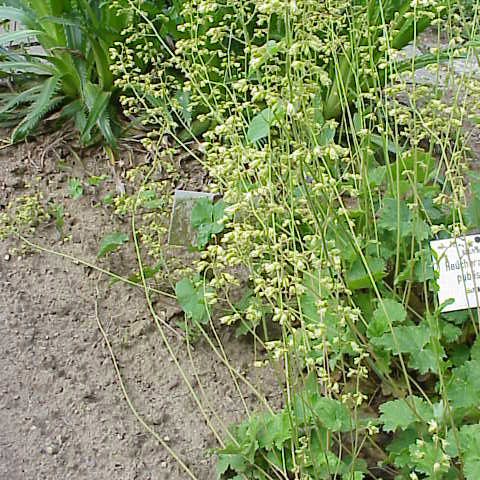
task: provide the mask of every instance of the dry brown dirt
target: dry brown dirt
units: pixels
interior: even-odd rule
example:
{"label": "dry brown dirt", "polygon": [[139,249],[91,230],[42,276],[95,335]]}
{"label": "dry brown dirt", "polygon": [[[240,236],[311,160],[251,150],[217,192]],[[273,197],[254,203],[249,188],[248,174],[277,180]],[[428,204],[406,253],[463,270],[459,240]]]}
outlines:
{"label": "dry brown dirt", "polygon": [[[110,356],[98,327],[95,309],[112,345],[129,397],[141,416],[191,469],[199,480],[215,479],[215,457],[207,454],[207,449],[219,446],[165,346],[147,307],[143,290],[120,282],[110,286],[107,277],[89,268],[53,254],[22,250],[22,242],[8,238],[0,242],[0,446],[0,478],[5,480],[56,479],[122,480],[145,479],[186,479],[187,475],[159,443],[144,429],[131,412],[123,395]],[[67,189],[67,179],[71,177],[85,179],[88,174],[112,173],[104,156],[86,152],[77,159],[70,154],[65,142],[57,136],[42,136],[32,143],[0,148],[0,209],[5,209],[9,201],[20,195],[39,189],[66,209],[65,232],[73,238],[63,245],[53,224],[40,225],[32,238],[44,247],[67,254],[126,276],[137,270],[132,241],[120,251],[99,262],[96,258],[99,243],[104,234],[116,229],[128,232],[129,224],[120,222],[95,201],[95,196],[88,191],[78,200],[72,200]],[[190,359],[184,339],[165,329],[165,334],[173,351],[204,408],[206,416],[220,432],[220,423],[227,425],[246,417],[241,397],[227,369],[204,340],[196,343]],[[273,405],[281,400],[275,375],[252,367],[256,355],[251,339],[236,340],[230,330],[220,330],[220,336],[231,364],[257,385]],[[158,315],[168,321],[175,330],[179,315],[174,301],[158,296],[154,304]],[[239,389],[250,411],[258,409],[258,400],[242,383]],[[182,175],[177,183],[183,187],[188,183]],[[142,153],[136,153],[136,161],[143,161]],[[66,172],[58,168],[63,163],[68,166]],[[183,255],[181,251],[175,250],[172,255]]]}

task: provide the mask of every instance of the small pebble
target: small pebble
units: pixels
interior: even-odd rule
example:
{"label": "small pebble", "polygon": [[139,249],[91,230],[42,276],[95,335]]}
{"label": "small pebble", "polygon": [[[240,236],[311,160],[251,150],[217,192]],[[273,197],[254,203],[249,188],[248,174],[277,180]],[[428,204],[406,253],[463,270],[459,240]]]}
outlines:
{"label": "small pebble", "polygon": [[58,447],[54,445],[46,447],[46,450],[47,454],[52,455],[54,455],[58,453]]}
{"label": "small pebble", "polygon": [[7,254],[4,256],[4,260],[7,261],[9,261],[11,257],[9,256],[11,255]]}

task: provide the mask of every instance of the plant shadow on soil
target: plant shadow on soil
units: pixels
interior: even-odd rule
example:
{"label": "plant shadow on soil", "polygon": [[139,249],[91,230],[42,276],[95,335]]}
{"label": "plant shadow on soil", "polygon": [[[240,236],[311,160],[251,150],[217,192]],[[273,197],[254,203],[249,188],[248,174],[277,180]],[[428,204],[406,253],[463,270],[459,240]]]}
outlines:
{"label": "plant shadow on soil", "polygon": [[[97,325],[95,315],[96,288],[99,284],[98,314],[112,345],[129,395],[138,412],[186,463],[200,480],[215,479],[215,459],[205,451],[218,444],[191,397],[154,324],[141,289],[119,282],[112,286],[104,275],[100,280],[95,271],[55,255],[17,250],[22,245],[12,240],[0,241],[0,406],[2,413],[0,432],[0,478],[11,480],[24,479],[184,479],[188,476],[133,416],[124,399],[109,354]],[[67,177],[85,177],[84,166],[73,161],[59,141],[54,149],[44,149],[58,139],[45,135],[28,144],[5,147],[0,150],[0,209],[17,196],[33,192],[28,184],[33,183],[53,200],[64,205],[66,234],[72,236],[71,242],[62,243],[53,223],[38,226],[33,242],[95,264],[98,245],[102,237],[116,228],[129,232],[129,223],[121,224],[103,208],[96,206],[88,192],[75,201],[68,193]],[[166,334],[179,362],[200,398],[201,389],[195,379],[195,371],[219,419],[227,425],[245,418],[246,412],[228,371],[205,342],[195,343],[192,366],[184,341],[167,330]],[[281,389],[271,371],[251,367],[260,354],[255,354],[251,340],[233,339],[230,331],[220,330],[229,361],[258,387],[274,408],[281,405]],[[138,268],[132,243],[101,261],[102,267],[126,277]],[[156,298],[155,309],[175,326],[178,310],[174,301]],[[106,160],[92,156],[85,163],[90,175],[110,174]],[[259,408],[257,399],[241,384],[242,393],[251,412]],[[67,174],[58,169],[58,156],[74,169]],[[215,426],[220,425],[205,401],[204,407]],[[194,183],[198,167],[194,166],[190,170]],[[181,188],[189,186],[182,171]]]}

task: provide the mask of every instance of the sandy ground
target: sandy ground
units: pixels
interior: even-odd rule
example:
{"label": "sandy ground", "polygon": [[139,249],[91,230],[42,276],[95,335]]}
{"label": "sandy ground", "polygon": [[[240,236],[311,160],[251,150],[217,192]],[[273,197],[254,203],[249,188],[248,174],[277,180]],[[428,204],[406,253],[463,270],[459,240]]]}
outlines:
{"label": "sandy ground", "polygon": [[[18,242],[6,240],[0,242],[0,445],[0,478],[7,480],[54,479],[185,479],[187,475],[159,443],[144,429],[131,412],[121,391],[111,358],[97,324],[95,309],[112,345],[128,395],[142,417],[191,469],[199,480],[215,479],[215,457],[206,453],[208,449],[219,445],[206,420],[221,431],[221,422],[226,425],[245,418],[246,414],[241,397],[224,365],[204,340],[195,345],[191,362],[184,340],[168,330],[164,330],[172,349],[205,410],[205,418],[200,412],[161,338],[146,305],[143,290],[121,283],[109,287],[109,279],[84,266],[54,255],[36,252],[22,253]],[[45,191],[70,214],[65,223],[66,233],[72,235],[72,241],[61,245],[54,225],[40,225],[34,240],[44,246],[95,263],[99,243],[104,234],[116,228],[128,231],[128,226],[111,217],[105,209],[92,206],[92,195],[86,194],[76,202],[70,198],[65,183],[70,175],[82,178],[82,168],[73,162],[74,170],[66,175],[58,169],[58,159],[49,151],[40,162],[45,147],[54,140],[44,136],[31,144],[0,149],[0,208],[4,208],[13,197],[32,191],[24,186],[35,179],[36,188]],[[280,402],[278,384],[272,373],[252,368],[254,353],[251,340],[234,339],[231,331],[221,330],[220,335],[232,365],[245,373],[248,379],[258,385],[273,405]],[[100,262],[103,267],[127,276],[137,269],[131,245]],[[175,326],[180,317],[174,302],[158,296],[155,306],[158,315]],[[258,408],[258,402],[248,388],[241,386],[242,395],[250,411]],[[104,159],[96,159],[90,173],[101,174],[106,164]]]}

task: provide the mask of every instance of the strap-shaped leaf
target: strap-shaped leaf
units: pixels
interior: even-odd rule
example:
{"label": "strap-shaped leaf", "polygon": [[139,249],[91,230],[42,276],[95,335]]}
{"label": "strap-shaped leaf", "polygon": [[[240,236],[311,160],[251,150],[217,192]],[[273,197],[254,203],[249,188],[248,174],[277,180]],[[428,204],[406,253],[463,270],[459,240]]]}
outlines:
{"label": "strap-shaped leaf", "polygon": [[22,42],[31,40],[33,37],[37,37],[43,33],[38,30],[27,29],[29,30],[22,30],[11,32],[5,33],[0,36],[0,46],[7,46],[12,43],[17,44]]}
{"label": "strap-shaped leaf", "polygon": [[94,29],[97,30],[99,29],[101,25],[91,6],[89,2],[85,0],[79,0],[79,4],[80,4],[84,14],[87,17],[89,22]]}
{"label": "strap-shaped leaf", "polygon": [[480,39],[475,38],[475,39],[460,45],[443,49],[437,54],[426,53],[426,54],[417,55],[412,59],[401,60],[395,63],[395,70],[399,73],[412,70],[412,60],[413,62],[413,70],[424,68],[432,64],[449,62],[452,57],[456,59],[464,59],[468,57],[468,48],[478,48],[480,45]]}
{"label": "strap-shaped leaf", "polygon": [[113,84],[113,76],[110,70],[110,64],[108,56],[104,48],[100,44],[92,35],[88,35],[94,56],[98,74],[100,82],[100,87],[104,90],[110,90]]}
{"label": "strap-shaped leaf", "polygon": [[59,97],[53,98],[59,81],[58,76],[53,76],[44,82],[43,87],[37,98],[31,107],[30,111],[24,119],[15,129],[12,134],[12,142],[20,140],[29,134],[45,114],[57,106],[64,97]]}
{"label": "strap-shaped leaf", "polygon": [[97,124],[104,138],[115,152],[117,148],[116,138],[112,130],[110,120],[107,109],[105,109],[98,119]]}
{"label": "strap-shaped leaf", "polygon": [[23,61],[16,62],[0,62],[0,72],[8,73],[12,74],[21,73],[33,73],[39,75],[55,75],[55,70],[50,65],[42,63]]}
{"label": "strap-shaped leaf", "polygon": [[18,94],[13,95],[12,100],[8,101],[6,105],[0,109],[0,114],[8,112],[12,109],[18,105],[25,103],[33,102],[37,96],[40,92],[42,87],[41,85],[35,85],[35,86]]}
{"label": "strap-shaped leaf", "polygon": [[74,26],[79,28],[83,28],[80,22],[74,18],[70,17],[45,16],[40,19],[43,22],[48,22],[60,25],[67,26]]}
{"label": "strap-shaped leaf", "polygon": [[6,6],[0,6],[0,18],[13,21],[17,21],[21,23],[27,27],[31,27],[35,21],[33,17],[29,13],[29,12],[21,8],[12,7]]}
{"label": "strap-shaped leaf", "polygon": [[86,83],[84,91],[85,101],[89,109],[89,114],[81,135],[82,142],[86,143],[89,138],[91,129],[96,124],[109,144],[114,148],[116,148],[116,142],[115,137],[111,129],[109,118],[106,110],[109,104],[111,93],[103,91],[97,86],[90,83]]}

